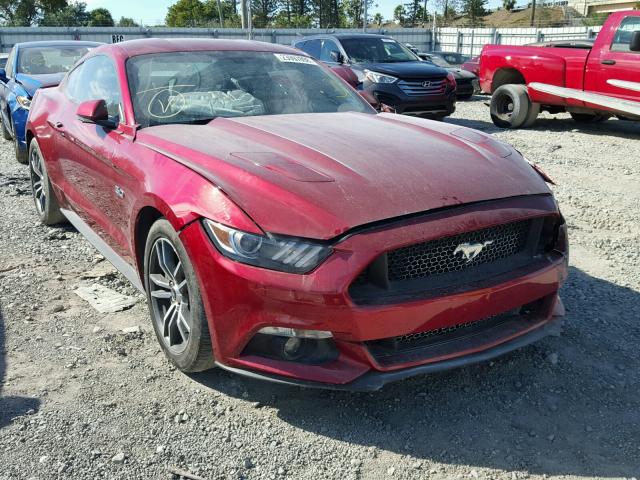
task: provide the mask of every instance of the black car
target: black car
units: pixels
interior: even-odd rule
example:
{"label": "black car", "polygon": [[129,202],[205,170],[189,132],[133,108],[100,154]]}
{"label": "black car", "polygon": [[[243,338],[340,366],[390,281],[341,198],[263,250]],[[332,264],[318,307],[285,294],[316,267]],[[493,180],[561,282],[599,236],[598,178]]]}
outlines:
{"label": "black car", "polygon": [[434,56],[441,58],[451,65],[461,65],[467,61],[471,58],[469,55],[466,55],[456,52],[430,51],[432,52],[426,52],[427,55]]}
{"label": "black car", "polygon": [[457,99],[469,99],[475,92],[480,90],[478,78],[474,73],[467,71],[449,63],[441,56],[430,53],[418,53],[419,57],[424,60],[446,69],[454,75],[457,85]]}
{"label": "black car", "polygon": [[441,118],[451,114],[455,111],[456,87],[454,76],[444,69],[423,61],[407,48],[390,37],[372,34],[328,34],[305,37],[295,41],[293,45],[319,60],[333,66],[342,64],[350,67],[356,75],[358,80],[357,88],[371,92],[380,102],[392,107],[399,113]]}

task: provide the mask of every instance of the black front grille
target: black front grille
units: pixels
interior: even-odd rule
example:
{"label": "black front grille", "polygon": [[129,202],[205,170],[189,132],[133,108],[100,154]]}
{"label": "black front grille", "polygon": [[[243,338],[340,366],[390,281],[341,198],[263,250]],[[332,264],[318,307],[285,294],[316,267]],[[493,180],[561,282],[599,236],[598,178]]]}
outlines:
{"label": "black front grille", "polygon": [[444,94],[446,87],[446,80],[442,79],[435,79],[433,80],[426,79],[422,80],[402,80],[398,81],[398,86],[407,96],[432,96]]}
{"label": "black front grille", "polygon": [[507,258],[520,252],[525,248],[531,224],[530,220],[526,220],[475,231],[409,246],[388,253],[388,278],[390,282],[415,279],[458,271]]}
{"label": "black front grille", "polygon": [[419,298],[445,295],[488,286],[497,281],[505,281],[513,272],[540,267],[547,259],[545,255],[553,249],[555,216],[522,220],[419,243],[386,252],[375,259],[350,285],[349,292],[352,299],[358,304],[380,304],[409,301]]}

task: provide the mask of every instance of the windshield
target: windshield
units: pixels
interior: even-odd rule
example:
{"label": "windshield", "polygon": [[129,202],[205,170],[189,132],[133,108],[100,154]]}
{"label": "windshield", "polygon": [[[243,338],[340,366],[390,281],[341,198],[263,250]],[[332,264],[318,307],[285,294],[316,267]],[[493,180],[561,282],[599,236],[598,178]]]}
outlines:
{"label": "windshield", "polygon": [[427,61],[428,61],[438,66],[445,68],[451,67],[452,65],[442,58],[434,55],[427,57]]}
{"label": "windshield", "polygon": [[416,61],[420,59],[411,51],[393,39],[376,37],[362,37],[358,38],[351,38],[341,39],[341,42],[349,58],[356,63],[391,63]]}
{"label": "windshield", "polygon": [[31,75],[64,73],[70,70],[80,58],[84,56],[90,49],[90,47],[65,46],[63,47],[24,47],[19,50],[17,66],[17,73],[32,74]]}
{"label": "windshield", "polygon": [[176,123],[203,123],[217,117],[231,117],[328,112],[373,112],[371,108],[360,96],[332,74],[326,71],[313,60],[306,56],[263,52],[237,51],[177,52],[141,55],[127,60],[127,73],[136,122],[142,126]]}

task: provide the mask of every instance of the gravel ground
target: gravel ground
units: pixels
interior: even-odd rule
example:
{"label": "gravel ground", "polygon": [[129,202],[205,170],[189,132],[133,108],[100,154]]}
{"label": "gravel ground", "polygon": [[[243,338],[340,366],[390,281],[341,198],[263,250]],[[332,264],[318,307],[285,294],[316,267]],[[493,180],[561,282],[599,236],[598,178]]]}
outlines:
{"label": "gravel ground", "polygon": [[[570,226],[571,276],[563,291],[567,314],[563,333],[493,362],[398,383],[372,394],[306,390],[249,381],[217,370],[187,377],[171,367],[159,351],[142,297],[132,309],[114,314],[99,314],[72,292],[80,285],[98,283],[130,295],[138,295],[72,228],[48,228],[38,224],[31,201],[26,168],[15,162],[9,142],[0,145],[0,479],[179,478],[169,472],[175,467],[207,479],[418,479],[625,478],[640,477],[640,322],[640,148],[638,124],[614,120],[595,126],[578,127],[567,115],[546,116],[529,131],[503,131],[493,127],[483,98],[460,104],[451,122],[487,131],[513,144],[557,180],[556,194]],[[139,326],[140,332],[123,333],[122,329]]]}

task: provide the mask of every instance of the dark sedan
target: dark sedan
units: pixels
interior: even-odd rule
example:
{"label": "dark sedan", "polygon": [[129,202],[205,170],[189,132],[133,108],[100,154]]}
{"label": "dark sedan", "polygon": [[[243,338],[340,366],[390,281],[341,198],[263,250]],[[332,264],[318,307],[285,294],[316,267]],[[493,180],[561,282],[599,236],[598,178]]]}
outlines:
{"label": "dark sedan", "polygon": [[477,91],[479,91],[479,84],[478,77],[473,73],[458,67],[447,62],[443,57],[432,54],[419,53],[418,56],[424,60],[446,69],[454,75],[457,85],[457,98],[463,100],[468,99]]}
{"label": "dark sedan", "polygon": [[352,33],[350,34],[331,34],[306,37],[294,42],[294,46],[330,66],[344,65],[350,67],[358,78],[357,87],[374,95],[378,101],[394,108],[396,112],[440,119],[455,112],[456,84],[454,75],[439,67],[423,62],[410,50],[390,37],[381,35]]}

